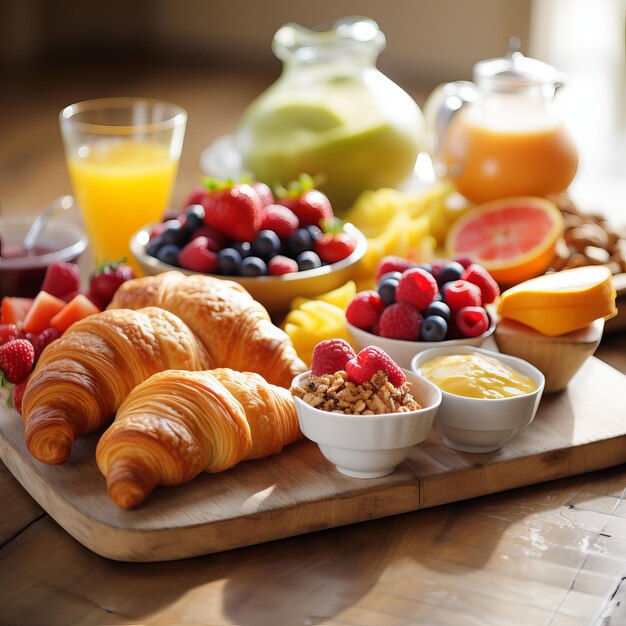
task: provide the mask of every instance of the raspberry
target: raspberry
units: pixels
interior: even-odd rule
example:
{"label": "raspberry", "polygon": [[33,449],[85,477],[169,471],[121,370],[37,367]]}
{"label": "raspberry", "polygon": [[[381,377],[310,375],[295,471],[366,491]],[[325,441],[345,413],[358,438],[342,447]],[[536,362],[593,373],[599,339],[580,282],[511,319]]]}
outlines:
{"label": "raspberry", "polygon": [[389,382],[396,387],[401,386],[406,380],[406,376],[400,367],[390,358],[388,354],[381,349],[375,346],[370,346],[360,351],[359,354],[347,362],[345,369],[349,379],[356,384],[362,384],[370,381],[375,374],[381,370],[385,371],[388,377]]}
{"label": "raspberry", "polygon": [[282,255],[276,255],[270,259],[267,266],[269,275],[282,275],[299,271],[298,270],[298,265],[295,260]]}
{"label": "raspberry", "polygon": [[414,262],[398,256],[389,255],[384,257],[379,261],[376,272],[376,283],[386,273],[397,271],[401,273],[408,269],[415,268],[417,264]]}
{"label": "raspberry", "polygon": [[184,246],[180,252],[179,257],[179,265],[187,270],[209,273],[214,272],[217,266],[217,254],[208,248],[208,241],[207,237],[197,237]]}
{"label": "raspberry", "polygon": [[346,318],[349,323],[358,328],[365,330],[370,330],[378,320],[383,310],[384,305],[379,295],[376,291],[370,290],[357,293],[346,309]]}
{"label": "raspberry", "polygon": [[460,264],[466,269],[472,264],[475,263],[475,262],[472,256],[467,254],[457,256],[452,260]]}
{"label": "raspberry", "polygon": [[261,229],[274,231],[280,239],[285,239],[297,230],[299,226],[299,221],[296,215],[288,208],[284,206],[275,204],[271,204],[265,207],[261,215]]}
{"label": "raspberry", "polygon": [[445,293],[445,302],[449,307],[452,313],[454,314],[464,307],[471,306],[481,306],[481,291],[477,286],[464,280],[458,280],[446,284]]}
{"label": "raspberry", "polygon": [[455,319],[457,328],[461,335],[468,338],[477,337],[486,331],[489,326],[489,319],[486,310],[479,306],[468,306],[460,309],[457,313]]}
{"label": "raspberry", "polygon": [[419,337],[422,317],[418,310],[406,302],[397,302],[385,308],[380,317],[380,336],[393,339],[408,340],[417,340]]}
{"label": "raspberry", "polygon": [[431,274],[420,268],[412,268],[403,273],[396,290],[396,302],[406,302],[414,306],[416,309],[421,310],[427,307],[431,303],[438,292],[438,288],[436,280]]}
{"label": "raspberry", "polygon": [[331,339],[320,342],[316,345],[313,352],[311,364],[311,373],[316,376],[320,376],[324,374],[333,374],[341,370],[345,370],[348,361],[356,357],[356,353],[348,342],[342,339]]}
{"label": "raspberry", "polygon": [[497,283],[484,267],[478,264],[471,264],[466,269],[461,278],[475,285],[480,289],[481,295],[481,305],[493,303],[500,294],[500,290]]}

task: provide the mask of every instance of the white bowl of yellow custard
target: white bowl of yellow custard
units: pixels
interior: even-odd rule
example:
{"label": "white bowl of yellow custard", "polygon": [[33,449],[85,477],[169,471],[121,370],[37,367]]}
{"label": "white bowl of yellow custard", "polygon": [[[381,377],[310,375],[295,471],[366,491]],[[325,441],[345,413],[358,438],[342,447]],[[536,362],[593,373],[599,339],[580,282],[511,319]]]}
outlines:
{"label": "white bowl of yellow custard", "polygon": [[498,450],[534,419],[545,385],[544,376],[539,370],[524,360],[489,350],[467,346],[450,346],[425,350],[414,357],[410,369],[440,387],[442,394],[442,402],[434,421],[442,434],[445,444],[454,449],[464,452],[483,453]]}

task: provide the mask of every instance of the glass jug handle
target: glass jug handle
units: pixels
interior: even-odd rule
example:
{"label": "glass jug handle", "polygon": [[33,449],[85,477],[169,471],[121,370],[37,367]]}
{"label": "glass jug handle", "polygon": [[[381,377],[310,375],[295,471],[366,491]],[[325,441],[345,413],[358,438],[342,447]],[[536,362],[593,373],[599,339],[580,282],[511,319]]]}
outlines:
{"label": "glass jug handle", "polygon": [[470,81],[455,81],[437,86],[427,99],[424,108],[424,114],[426,125],[426,148],[437,171],[439,160],[438,156],[439,148],[444,135],[453,117],[466,105],[477,100],[478,96],[478,87]]}

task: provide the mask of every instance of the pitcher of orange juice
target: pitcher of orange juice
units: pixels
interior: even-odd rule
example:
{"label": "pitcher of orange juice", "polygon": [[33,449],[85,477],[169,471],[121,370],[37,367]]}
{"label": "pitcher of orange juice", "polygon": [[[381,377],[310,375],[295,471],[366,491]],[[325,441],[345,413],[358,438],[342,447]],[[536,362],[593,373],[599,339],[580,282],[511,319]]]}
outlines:
{"label": "pitcher of orange juice", "polygon": [[574,178],[578,164],[577,149],[563,122],[554,111],[552,104],[557,89],[562,83],[556,69],[541,61],[527,57],[517,50],[519,43],[514,38],[506,57],[481,61],[473,67],[474,82],[458,81],[439,86],[429,97],[424,109],[428,130],[429,149],[438,171],[455,183],[459,192],[473,202],[482,203],[500,198],[526,195],[541,196],[564,191]]}

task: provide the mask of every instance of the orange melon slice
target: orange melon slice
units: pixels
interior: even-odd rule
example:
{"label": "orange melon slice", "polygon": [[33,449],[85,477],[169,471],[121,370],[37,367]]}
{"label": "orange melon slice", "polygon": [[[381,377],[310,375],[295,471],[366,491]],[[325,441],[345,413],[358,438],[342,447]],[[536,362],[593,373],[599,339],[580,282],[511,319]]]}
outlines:
{"label": "orange melon slice", "polygon": [[501,294],[497,307],[497,313],[503,318],[518,321],[546,335],[557,336],[583,328],[599,318],[607,319],[617,314],[615,303],[616,293],[613,285],[611,271],[605,266],[586,266],[584,267],[556,272],[535,278],[515,286]]}
{"label": "orange melon slice", "polygon": [[491,202],[472,209],[458,220],[451,228],[446,239],[446,246],[449,257],[470,255],[487,270],[501,286],[510,286],[545,273],[553,260],[555,243],[562,236],[564,227],[562,215],[554,203],[542,198],[532,197],[518,197]]}

